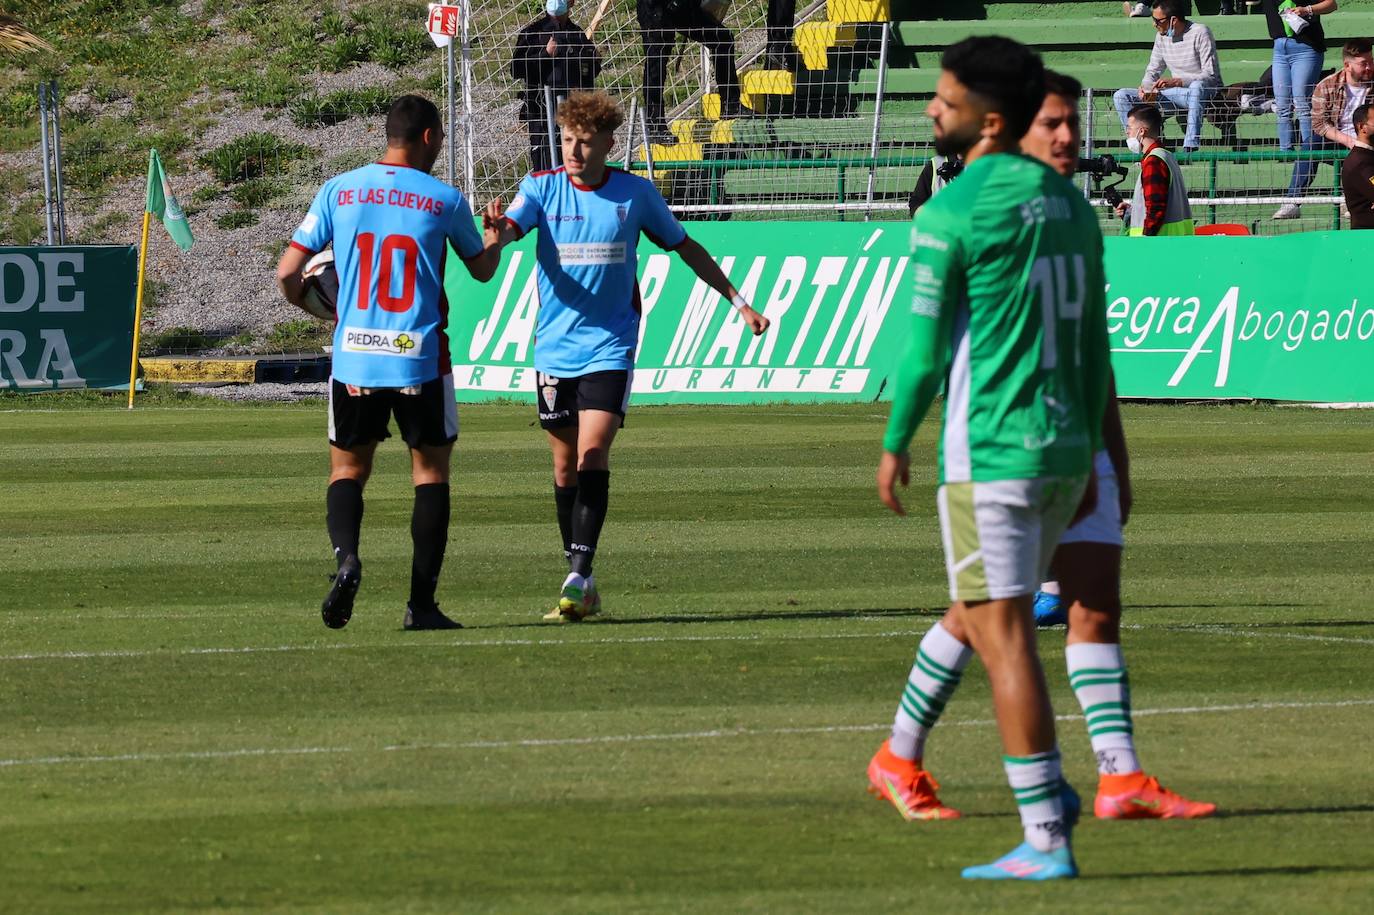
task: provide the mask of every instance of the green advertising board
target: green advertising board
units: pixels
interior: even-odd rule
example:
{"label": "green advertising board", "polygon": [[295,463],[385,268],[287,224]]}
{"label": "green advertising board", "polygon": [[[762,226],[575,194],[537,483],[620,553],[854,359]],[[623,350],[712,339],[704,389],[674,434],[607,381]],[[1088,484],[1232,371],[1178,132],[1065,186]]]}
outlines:
{"label": "green advertising board", "polygon": [[136,246],[84,246],[80,247],[0,247],[0,389],[43,390],[81,388],[127,388],[132,342],[137,259]]}
{"label": "green advertising board", "polygon": [[[902,291],[909,285],[908,226],[903,223],[727,223],[690,223],[691,236],[711,251],[741,293],[773,322],[770,331],[755,339],[730,305],[697,278],[686,264],[645,240],[638,246],[642,317],[633,388],[635,403],[802,401],[855,401],[876,399],[888,369],[893,365],[901,333]],[[538,305],[533,233],[505,250],[501,270],[488,285],[475,284],[458,261],[447,269],[451,347],[458,398],[465,401],[533,394],[532,339]]]}
{"label": "green advertising board", "polygon": [[1366,275],[1374,250],[1374,232],[1342,231],[1265,237],[1108,238],[1106,248],[1108,326],[1118,387],[1122,396],[1157,398],[1251,398],[1322,402],[1374,402],[1374,374],[1369,369],[1374,352],[1374,292]]}
{"label": "green advertising board", "polygon": [[[878,398],[901,350],[913,271],[907,223],[723,223],[690,223],[690,234],[712,252],[732,281],[774,325],[762,338],[752,338],[731,307],[697,278],[681,260],[643,240],[639,253],[643,316],[634,387],[635,402],[865,401]],[[1268,237],[1108,238],[1106,244],[1108,323],[1119,392],[1128,398],[1257,398],[1308,401],[1374,401],[1374,295],[1365,291],[1364,269],[1374,251],[1374,233],[1344,231]],[[457,261],[449,265],[450,333],[458,398],[464,401],[533,396],[532,341],[537,308],[533,234],[506,250],[501,269],[489,284],[476,284]]]}

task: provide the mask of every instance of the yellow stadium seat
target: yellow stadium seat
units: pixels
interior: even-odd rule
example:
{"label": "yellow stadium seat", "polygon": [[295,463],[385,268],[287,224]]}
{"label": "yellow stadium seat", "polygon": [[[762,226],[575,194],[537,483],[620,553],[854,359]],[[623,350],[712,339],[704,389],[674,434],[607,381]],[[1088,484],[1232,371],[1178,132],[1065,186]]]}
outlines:
{"label": "yellow stadium seat", "polygon": [[876,23],[887,22],[891,20],[890,0],[827,0],[827,19],[832,22],[847,23],[872,22]]}
{"label": "yellow stadium seat", "polygon": [[828,52],[831,47],[852,47],[857,41],[857,29],[854,24],[825,21],[806,22],[797,26],[794,32],[794,43],[800,51],[804,65],[810,70],[826,70],[828,66]]}

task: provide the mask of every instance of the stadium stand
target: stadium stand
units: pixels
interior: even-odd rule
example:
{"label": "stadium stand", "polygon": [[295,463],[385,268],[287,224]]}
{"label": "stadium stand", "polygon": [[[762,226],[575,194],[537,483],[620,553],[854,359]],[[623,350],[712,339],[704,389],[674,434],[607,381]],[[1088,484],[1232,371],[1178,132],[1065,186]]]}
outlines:
{"label": "stadium stand", "polygon": [[[923,111],[933,92],[943,48],[971,34],[1005,34],[1038,49],[1048,65],[1084,83],[1085,154],[1109,153],[1131,163],[1110,97],[1117,88],[1139,84],[1154,36],[1147,21],[1124,18],[1116,4],[889,0],[829,0],[800,13],[795,38],[799,62],[796,73],[743,68],[744,104],[758,116],[721,121],[717,97],[701,92],[681,106],[670,126],[679,143],[633,147],[639,169],[652,167],[673,202],[688,215],[708,218],[729,211],[742,217],[894,218],[905,214],[902,203],[930,151],[930,127]],[[1201,152],[1180,156],[1193,195],[1227,201],[1205,208],[1206,222],[1221,216],[1261,232],[1335,227],[1340,217],[1334,204],[1307,207],[1302,219],[1275,226],[1268,218],[1286,189],[1297,154],[1279,153],[1274,113],[1244,113],[1233,99],[1210,103]],[[1270,63],[1271,44],[1262,15],[1214,16],[1216,3],[1199,2],[1194,17],[1215,34],[1227,85],[1257,82]],[[1338,13],[1323,18],[1328,40],[1327,67],[1339,66],[1339,46],[1345,39],[1374,34],[1374,0],[1344,0]],[[1321,168],[1309,193],[1325,201],[1337,193],[1334,169]],[[1182,123],[1166,125],[1167,141],[1181,146]]]}

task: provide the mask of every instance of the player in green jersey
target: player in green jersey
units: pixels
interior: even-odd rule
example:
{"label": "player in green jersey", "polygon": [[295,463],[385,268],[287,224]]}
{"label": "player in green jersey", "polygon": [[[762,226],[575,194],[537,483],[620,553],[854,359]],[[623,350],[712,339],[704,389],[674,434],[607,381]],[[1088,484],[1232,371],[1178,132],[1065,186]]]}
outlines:
{"label": "player in green jersey", "polygon": [[[1045,93],[1044,67],[1035,53],[1008,38],[978,36],[948,48],[931,106],[937,153],[964,155],[964,173],[919,211],[913,228],[914,280],[909,338],[894,387],[894,402],[877,477],[881,501],[905,515],[895,485],[909,483],[909,443],[939,389],[945,392],[938,501],[952,600],[989,675],[1003,745],[1005,769],[1020,811],[1026,841],[992,864],[964,869],[965,878],[1043,880],[1077,875],[1069,841],[1081,802],[1062,777],[1052,710],[1036,649],[1030,603],[1060,536],[1078,511],[1092,506],[1089,485],[1109,384],[1102,241],[1094,212],[1067,181],[1044,163],[1020,154],[1018,145],[1039,109]],[[922,642],[915,669],[930,678],[925,689],[909,680],[901,702],[916,718],[938,716],[972,652],[937,624]],[[885,742],[868,767],[871,787],[913,819],[958,816],[935,799],[935,783],[916,760],[902,758]]]}
{"label": "player in green jersey", "polygon": [[[1082,709],[1100,774],[1093,812],[1101,819],[1171,819],[1213,816],[1215,804],[1193,801],[1168,789],[1143,771],[1135,749],[1128,674],[1120,643],[1120,579],[1124,527],[1132,502],[1127,445],[1113,386],[1109,390],[1102,423],[1104,446],[1094,457],[1098,499],[1095,510],[1068,529],[1053,554],[1052,570],[1058,577],[1054,600],[1058,604],[1061,585],[1068,604],[1066,658],[1069,682]],[[1023,152],[1045,163],[1067,179],[1075,175],[1081,144],[1078,104],[1082,86],[1073,78],[1047,70],[1045,100],[1020,145]],[[927,739],[938,715],[902,705],[897,710],[888,749],[899,759],[926,760]],[[939,653],[945,633],[969,646],[959,607],[952,607],[938,623],[928,651]],[[945,682],[918,666],[911,671],[912,690],[949,699]],[[944,663],[957,668],[967,653],[957,651]],[[1036,625],[1043,628],[1040,596],[1036,596]],[[914,801],[905,808],[921,810],[921,802]]]}

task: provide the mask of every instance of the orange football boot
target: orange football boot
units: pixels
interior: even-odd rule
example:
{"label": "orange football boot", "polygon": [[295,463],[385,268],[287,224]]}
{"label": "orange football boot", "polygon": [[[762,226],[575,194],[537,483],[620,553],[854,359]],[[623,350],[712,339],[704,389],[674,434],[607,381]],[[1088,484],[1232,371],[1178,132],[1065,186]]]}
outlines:
{"label": "orange football boot", "polygon": [[1141,819],[1202,818],[1211,816],[1218,810],[1215,804],[1189,800],[1163,787],[1155,777],[1146,776],[1142,771],[1123,775],[1101,775],[1094,805],[1095,816],[1102,819]]}
{"label": "orange football boot", "polygon": [[958,810],[942,805],[935,793],[939,786],[935,779],[916,762],[897,757],[890,751],[889,741],[885,740],[868,765],[869,793],[892,804],[906,821],[957,819],[962,816]]}

